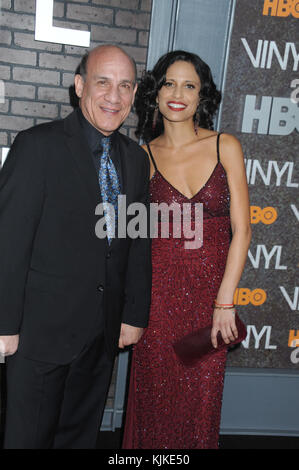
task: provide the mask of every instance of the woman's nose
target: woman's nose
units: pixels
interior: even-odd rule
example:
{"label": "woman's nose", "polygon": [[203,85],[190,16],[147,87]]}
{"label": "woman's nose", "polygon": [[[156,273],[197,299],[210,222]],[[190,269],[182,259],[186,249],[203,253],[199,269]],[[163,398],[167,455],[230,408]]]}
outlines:
{"label": "woman's nose", "polygon": [[173,96],[176,98],[178,98],[182,96],[182,88],[179,86],[175,86],[173,89]]}

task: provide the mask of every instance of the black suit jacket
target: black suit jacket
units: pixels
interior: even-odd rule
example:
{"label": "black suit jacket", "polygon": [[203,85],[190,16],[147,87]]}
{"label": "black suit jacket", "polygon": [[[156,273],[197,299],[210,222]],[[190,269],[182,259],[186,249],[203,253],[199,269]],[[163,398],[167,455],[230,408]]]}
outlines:
{"label": "black suit jacket", "polygon": [[[19,350],[29,358],[62,364],[71,361],[92,337],[99,322],[99,315],[103,315],[107,348],[112,358],[117,350],[121,321],[140,328],[147,325],[150,301],[151,270],[150,253],[150,240],[146,238],[131,239],[127,237],[113,240],[110,247],[106,239],[99,239],[94,232],[99,216],[95,216],[95,208],[101,201],[99,183],[90,151],[75,111],[64,120],[43,124],[19,133],[14,142],[0,175],[0,335],[20,334]],[[123,188],[128,204],[134,202],[148,203],[149,163],[145,152],[134,141],[119,133],[119,146],[121,157]]]}

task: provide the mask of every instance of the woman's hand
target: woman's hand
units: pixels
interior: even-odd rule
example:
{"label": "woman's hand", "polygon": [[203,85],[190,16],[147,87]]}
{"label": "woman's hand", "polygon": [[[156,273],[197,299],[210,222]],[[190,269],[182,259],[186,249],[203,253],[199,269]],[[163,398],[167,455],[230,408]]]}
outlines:
{"label": "woman's hand", "polygon": [[233,309],[215,308],[213,315],[213,324],[211,334],[211,341],[214,347],[217,348],[217,334],[220,330],[224,342],[228,345],[232,341],[233,341],[238,337],[238,333],[235,322],[235,310]]}

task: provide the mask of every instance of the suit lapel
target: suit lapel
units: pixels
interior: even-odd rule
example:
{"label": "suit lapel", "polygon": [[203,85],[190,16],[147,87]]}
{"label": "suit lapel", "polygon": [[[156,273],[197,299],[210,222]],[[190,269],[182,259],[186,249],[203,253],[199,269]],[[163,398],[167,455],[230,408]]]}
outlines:
{"label": "suit lapel", "polygon": [[[119,133],[118,136],[118,148],[121,167],[122,177],[122,195],[126,196],[126,205],[120,210],[125,210],[127,215],[127,209],[130,204],[134,201],[135,188],[136,184],[136,174],[134,166],[134,156],[130,154],[130,147],[129,142],[123,135]],[[112,242],[111,246],[119,244],[121,239],[116,237]],[[126,215],[125,219],[128,224],[128,218]],[[122,217],[121,220],[125,220]]]}
{"label": "suit lapel", "polygon": [[[92,155],[86,139],[79,121],[78,115],[76,111],[74,111],[64,120],[64,127],[67,145],[74,160],[76,166],[80,174],[85,185],[90,198],[91,204],[95,211],[97,205],[102,202],[98,178],[93,161]],[[108,240],[107,237],[103,240],[107,251],[108,247]]]}
{"label": "suit lapel", "polygon": [[135,188],[136,182],[136,177],[134,169],[134,162],[133,155],[130,155],[129,150],[129,144],[122,134],[119,134],[119,148],[121,163],[123,184],[122,193],[126,195],[126,199],[127,205],[131,203],[134,199]]}
{"label": "suit lapel", "polygon": [[90,197],[91,203],[95,206],[101,202],[101,197],[98,179],[97,176],[90,149],[86,140],[76,111],[75,111],[65,119],[64,126],[67,145],[84,182]]}

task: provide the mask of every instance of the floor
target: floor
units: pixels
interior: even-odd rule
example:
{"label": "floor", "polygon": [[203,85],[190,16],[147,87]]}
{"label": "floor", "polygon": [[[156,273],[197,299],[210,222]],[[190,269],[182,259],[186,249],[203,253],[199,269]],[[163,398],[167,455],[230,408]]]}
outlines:
{"label": "floor", "polygon": [[[260,436],[230,436],[220,436],[220,450],[233,449],[294,449],[299,449],[299,437],[282,437]],[[120,449],[121,443],[121,430],[119,429],[114,432],[100,432],[97,445],[97,449],[111,449],[116,450]],[[0,450],[2,447],[3,434],[0,433]]]}
{"label": "floor", "polygon": [[[222,435],[220,438],[220,450],[233,449],[299,449],[299,437],[294,437],[250,436],[234,436]],[[119,429],[114,432],[100,432],[97,447],[99,449],[119,449],[121,444],[121,430]]]}
{"label": "floor", "polygon": [[[299,449],[299,437],[273,436],[258,436],[252,435],[248,436],[238,435],[220,435],[220,450],[233,449]],[[109,449],[118,450],[121,448],[122,434],[122,429],[116,429],[115,432],[100,432],[98,438],[97,445],[97,449]],[[3,435],[3,422],[1,419],[0,432],[0,449],[2,449]],[[2,415],[4,415],[4,408],[2,411]]]}

